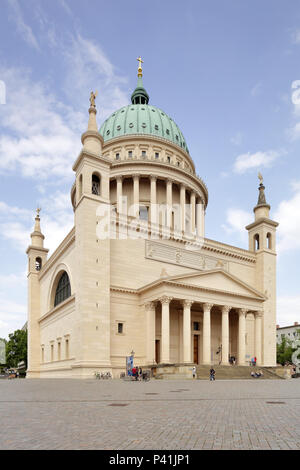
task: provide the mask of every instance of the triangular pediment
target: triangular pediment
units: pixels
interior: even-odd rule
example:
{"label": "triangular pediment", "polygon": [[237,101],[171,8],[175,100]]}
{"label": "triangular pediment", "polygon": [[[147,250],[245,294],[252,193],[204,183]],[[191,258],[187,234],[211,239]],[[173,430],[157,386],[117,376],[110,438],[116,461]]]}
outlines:
{"label": "triangular pediment", "polygon": [[241,281],[236,277],[220,269],[221,270],[216,270],[201,272],[169,277],[166,281],[184,285],[193,286],[206,289],[211,289],[231,293],[236,295],[247,296],[258,298],[265,299],[264,295],[249,285]]}

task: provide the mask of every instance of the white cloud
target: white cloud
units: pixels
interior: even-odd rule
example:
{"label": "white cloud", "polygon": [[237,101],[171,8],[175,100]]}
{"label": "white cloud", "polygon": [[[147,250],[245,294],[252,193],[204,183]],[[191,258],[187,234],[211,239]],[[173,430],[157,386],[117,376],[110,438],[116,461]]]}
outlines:
{"label": "white cloud", "polygon": [[241,209],[235,208],[229,208],[226,213],[226,224],[223,224],[222,227],[228,235],[237,234],[240,240],[246,244],[248,238],[248,234],[246,230],[245,231],[245,226],[249,224],[253,219],[253,215]]}
{"label": "white cloud", "polygon": [[27,24],[25,22],[20,5],[18,0],[7,0],[11,8],[12,12],[10,19],[15,22],[18,32],[22,37],[29,45],[37,50],[41,50],[40,49],[38,42],[33,32],[31,27]]}
{"label": "white cloud", "polygon": [[254,97],[258,96],[261,92],[262,86],[261,82],[258,82],[251,90],[251,95]]}
{"label": "white cloud", "polygon": [[230,140],[230,141],[233,145],[237,146],[241,145],[243,137],[242,133],[240,132],[239,132],[234,135],[236,136],[233,136]]}
{"label": "white cloud", "polygon": [[[8,338],[8,334],[13,332],[17,329],[21,329],[25,323],[27,319],[27,308],[26,304],[20,303],[10,300],[9,300],[0,293],[0,337],[4,338]],[[18,287],[18,283],[14,287],[16,290]]]}
{"label": "white cloud", "polygon": [[73,176],[71,167],[81,147],[79,127],[84,130],[87,125],[87,118],[84,125],[84,116],[78,113],[73,116],[71,108],[61,103],[47,90],[46,86],[40,83],[33,82],[27,70],[11,69],[1,69],[0,73],[7,85],[7,104],[1,108],[0,123],[3,130],[0,136],[0,174],[21,171],[21,175],[26,177],[48,179],[54,176],[63,179],[71,180]]}
{"label": "white cloud", "polygon": [[[44,197],[39,201],[42,207],[41,218],[41,226],[42,232],[45,236],[44,246],[50,250],[49,255],[54,251],[74,225],[74,217],[70,199],[70,194],[57,191],[48,197]],[[18,251],[24,253],[30,242],[30,234],[33,230],[34,224],[34,213],[26,209],[10,206],[0,201],[0,236],[4,239],[12,243]]]}
{"label": "white cloud", "polygon": [[250,152],[243,154],[239,155],[236,159],[234,165],[234,172],[237,173],[242,174],[248,171],[248,170],[257,169],[264,167],[271,167],[277,159],[286,154],[284,150],[276,151],[271,150],[264,152],[260,151],[251,154]]}
{"label": "white cloud", "polygon": [[294,191],[293,196],[289,199],[281,202],[274,214],[274,219],[278,221],[280,224],[278,228],[277,243],[277,251],[279,252],[300,250],[300,239],[299,235],[300,231],[300,182],[294,182],[290,185]]}
{"label": "white cloud", "polygon": [[70,99],[74,100],[79,104],[86,103],[91,90],[98,90],[99,94],[97,100],[97,105],[101,121],[117,109],[128,104],[128,91],[124,91],[122,87],[127,84],[127,78],[116,73],[115,68],[106,55],[101,46],[93,41],[88,39],[78,33],[71,38],[71,43],[62,45],[61,49],[68,66],[66,72],[65,89]]}
{"label": "white cloud", "polygon": [[297,320],[299,323],[300,317],[300,294],[295,296],[278,296],[277,303],[277,323],[281,326],[288,326],[293,325]]}

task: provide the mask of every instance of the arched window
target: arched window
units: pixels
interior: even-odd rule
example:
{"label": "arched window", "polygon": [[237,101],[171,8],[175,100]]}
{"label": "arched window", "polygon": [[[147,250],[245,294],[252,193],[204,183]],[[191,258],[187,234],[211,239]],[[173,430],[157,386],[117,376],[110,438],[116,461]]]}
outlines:
{"label": "arched window", "polygon": [[36,271],[40,271],[42,267],[42,259],[39,257],[37,257],[35,261],[35,267]]}
{"label": "arched window", "polygon": [[65,271],[61,276],[56,289],[54,304],[54,308],[56,306],[71,296],[71,287],[69,277],[68,275]]}
{"label": "arched window", "polygon": [[268,249],[272,249],[272,237],[271,233],[268,233],[267,236],[267,247]]}
{"label": "arched window", "polygon": [[257,249],[258,251],[260,247],[259,234],[256,234],[254,237],[254,246],[255,252]]}
{"label": "arched window", "polygon": [[100,195],[100,178],[95,174],[93,174],[92,177],[92,194],[96,195]]}
{"label": "arched window", "polygon": [[79,177],[79,199],[82,195],[82,173]]}

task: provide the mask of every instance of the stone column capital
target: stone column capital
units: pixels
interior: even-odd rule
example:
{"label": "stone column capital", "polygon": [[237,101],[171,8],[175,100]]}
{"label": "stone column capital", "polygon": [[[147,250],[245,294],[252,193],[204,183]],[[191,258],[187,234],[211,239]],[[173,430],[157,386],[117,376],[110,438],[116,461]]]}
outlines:
{"label": "stone column capital", "polygon": [[238,308],[238,313],[239,317],[242,316],[246,316],[248,312],[248,310],[244,308],[240,308],[239,310]]}
{"label": "stone column capital", "polygon": [[163,296],[158,299],[161,303],[162,304],[170,304],[170,303],[173,299],[173,297],[167,296]]}
{"label": "stone column capital", "polygon": [[205,310],[210,312],[212,308],[214,305],[213,303],[205,303],[204,302],[203,307],[204,312]]}
{"label": "stone column capital", "polygon": [[263,316],[263,311],[259,310],[261,311],[256,311],[254,312],[255,318],[262,318]]}
{"label": "stone column capital", "polygon": [[123,176],[117,176],[116,179],[117,182],[122,182],[123,178]]}
{"label": "stone column capital", "polygon": [[156,304],[156,302],[154,301],[151,301],[147,302],[144,304],[146,312],[147,311],[155,310]]}
{"label": "stone column capital", "polygon": [[134,180],[136,180],[136,181],[140,179],[140,174],[134,174],[132,175]]}
{"label": "stone column capital", "polygon": [[221,307],[222,314],[228,314],[232,308],[231,306],[224,305],[222,306]]}
{"label": "stone column capital", "polygon": [[157,180],[157,176],[150,175],[150,178],[151,182],[156,182]]}
{"label": "stone column capital", "polygon": [[189,308],[193,305],[194,301],[188,300],[182,300],[182,302],[181,302],[183,307],[187,307]]}

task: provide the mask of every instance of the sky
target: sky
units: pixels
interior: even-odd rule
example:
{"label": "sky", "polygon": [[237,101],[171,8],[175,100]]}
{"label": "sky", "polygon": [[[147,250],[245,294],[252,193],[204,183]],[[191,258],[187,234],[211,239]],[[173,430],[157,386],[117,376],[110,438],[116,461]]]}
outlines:
{"label": "sky", "polygon": [[300,3],[296,0],[186,0],[154,0],[150,2],[115,0],[109,2],[100,0],[0,0],[0,338],[25,325],[27,314],[27,249],[33,227],[36,206],[42,206],[41,221],[46,247],[52,252],[73,226],[73,212],[70,200],[70,190],[74,180],[72,166],[81,148],[81,135],[87,128],[90,90],[97,90],[98,126],[114,111],[130,103],[130,96],[137,83],[137,57],[143,57],[143,83],[150,97],[150,103],[164,110],[179,126],[185,137],[198,174],[208,185],[209,199],[206,216],[206,237],[248,249],[248,236],[245,226],[254,220],[253,209],[257,202],[258,170],[263,174],[267,200],[272,207],[270,217],[280,223],[277,235],[278,268],[277,279],[277,323],[284,326],[300,320],[300,162]]}

